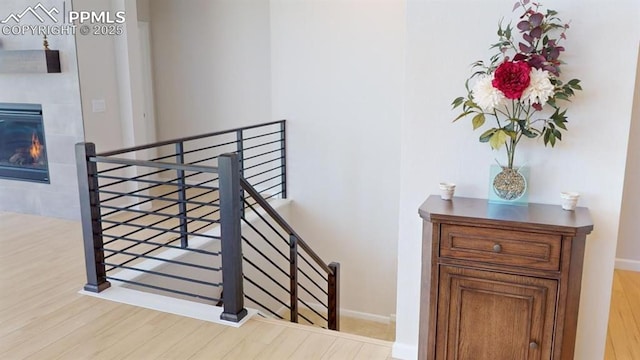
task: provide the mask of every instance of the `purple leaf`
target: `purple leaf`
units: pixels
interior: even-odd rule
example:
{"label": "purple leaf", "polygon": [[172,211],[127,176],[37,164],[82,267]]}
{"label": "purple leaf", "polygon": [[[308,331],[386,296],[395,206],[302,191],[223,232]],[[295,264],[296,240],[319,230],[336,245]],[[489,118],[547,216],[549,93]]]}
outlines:
{"label": "purple leaf", "polygon": [[531,44],[534,42],[535,38],[532,36],[526,33],[523,34],[523,39],[527,41],[527,42]]}
{"label": "purple leaf", "polygon": [[520,21],[517,25],[517,27],[521,32],[529,30],[531,28],[530,23],[526,20],[522,20],[524,21]]}
{"label": "purple leaf", "polygon": [[532,67],[538,69],[542,68],[544,63],[546,59],[543,56],[539,55],[534,55],[529,59],[528,64]]}
{"label": "purple leaf", "polygon": [[566,41],[566,37],[565,33],[562,33],[560,36],[561,39],[565,39]]}
{"label": "purple leaf", "polygon": [[530,31],[530,33],[531,37],[535,38],[539,38],[541,37],[543,32],[542,33],[542,28],[539,26],[535,27]]}
{"label": "purple leaf", "polygon": [[527,5],[529,2],[529,0],[524,0],[523,3],[525,5]]}
{"label": "purple leaf", "polygon": [[530,53],[533,49],[533,47],[525,44],[521,42],[519,44],[519,48],[521,52],[526,53]]}
{"label": "purple leaf", "polygon": [[515,11],[519,6],[520,8],[520,3],[518,2],[516,2],[514,6],[512,11]]}
{"label": "purple leaf", "polygon": [[522,61],[526,59],[528,57],[520,52],[513,57],[513,61]]}
{"label": "purple leaf", "polygon": [[532,106],[535,110],[540,111],[542,111],[542,105],[538,103],[533,103]]}
{"label": "purple leaf", "polygon": [[543,14],[539,13],[534,13],[529,17],[529,21],[530,21],[532,27],[537,27],[541,25],[544,17]]}

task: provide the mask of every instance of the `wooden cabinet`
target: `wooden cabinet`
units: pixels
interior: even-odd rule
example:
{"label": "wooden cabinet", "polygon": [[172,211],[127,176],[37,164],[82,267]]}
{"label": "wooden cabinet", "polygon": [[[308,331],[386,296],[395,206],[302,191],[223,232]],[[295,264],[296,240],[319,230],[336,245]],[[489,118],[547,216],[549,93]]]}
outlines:
{"label": "wooden cabinet", "polygon": [[572,212],[562,210],[560,206],[536,204],[521,206],[491,204],[482,199],[456,198],[447,202],[433,195],[420,208],[420,214],[424,220],[423,233],[423,257],[420,325],[419,358],[433,360],[525,360],[573,359],[585,240],[593,227],[588,210],[581,207]]}

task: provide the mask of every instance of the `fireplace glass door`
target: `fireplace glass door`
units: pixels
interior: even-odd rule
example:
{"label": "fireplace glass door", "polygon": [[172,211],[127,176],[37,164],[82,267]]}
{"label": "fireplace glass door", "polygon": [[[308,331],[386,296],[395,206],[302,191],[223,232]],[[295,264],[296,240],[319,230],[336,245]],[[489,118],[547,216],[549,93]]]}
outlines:
{"label": "fireplace glass door", "polygon": [[41,105],[33,104],[14,104],[0,103],[0,178],[49,183],[48,164]]}

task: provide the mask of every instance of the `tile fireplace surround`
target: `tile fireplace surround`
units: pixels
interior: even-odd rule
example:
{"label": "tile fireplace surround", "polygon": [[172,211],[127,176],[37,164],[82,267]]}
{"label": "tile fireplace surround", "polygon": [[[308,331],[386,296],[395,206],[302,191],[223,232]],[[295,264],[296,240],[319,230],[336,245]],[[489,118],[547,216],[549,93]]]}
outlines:
{"label": "tile fireplace surround", "polygon": [[[52,36],[49,40],[50,46],[60,51],[61,73],[47,74],[0,74],[0,103],[41,104],[42,109],[50,183],[45,183],[0,179],[0,211],[25,213],[71,219],[79,219],[79,206],[75,160],[74,144],[84,140],[79,84],[76,59],[75,41],[73,36]],[[1,46],[3,50],[39,49],[42,45],[42,38],[35,36],[3,36]],[[24,2],[15,0],[0,1],[0,13],[10,13],[14,7],[24,7]]]}

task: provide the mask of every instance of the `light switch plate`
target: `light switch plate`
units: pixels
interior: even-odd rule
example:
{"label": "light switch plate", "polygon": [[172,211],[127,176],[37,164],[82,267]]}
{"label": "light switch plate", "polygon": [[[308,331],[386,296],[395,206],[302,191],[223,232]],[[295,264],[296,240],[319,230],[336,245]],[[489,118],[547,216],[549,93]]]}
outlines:
{"label": "light switch plate", "polygon": [[92,102],[92,111],[95,113],[101,112],[105,112],[106,110],[106,103],[104,99],[93,99]]}

